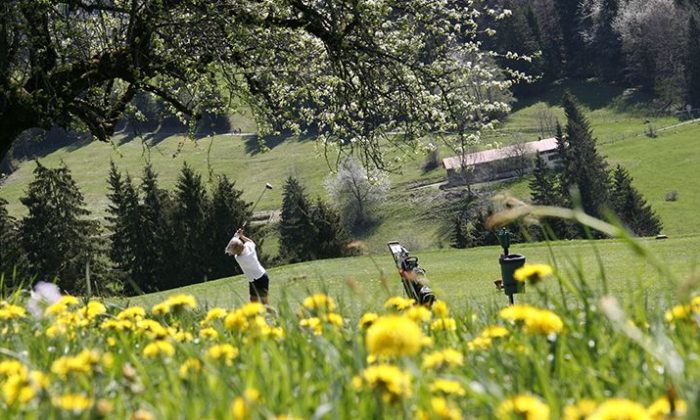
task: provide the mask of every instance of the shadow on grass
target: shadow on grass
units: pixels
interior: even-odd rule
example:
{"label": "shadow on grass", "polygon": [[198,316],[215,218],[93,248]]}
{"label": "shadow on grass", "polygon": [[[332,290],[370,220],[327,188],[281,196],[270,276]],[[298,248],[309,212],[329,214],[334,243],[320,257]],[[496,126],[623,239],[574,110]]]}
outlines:
{"label": "shadow on grass", "polygon": [[[614,105],[627,89],[624,86],[613,84],[595,79],[577,80],[566,79],[552,83],[545,91],[541,93],[519,98],[513,107],[513,112],[526,108],[540,102],[544,102],[550,106],[559,106],[564,93],[567,89],[575,96],[580,103],[591,110],[594,110]],[[640,100],[643,98],[639,97],[634,99]],[[650,98],[646,97],[643,99],[647,100]]]}

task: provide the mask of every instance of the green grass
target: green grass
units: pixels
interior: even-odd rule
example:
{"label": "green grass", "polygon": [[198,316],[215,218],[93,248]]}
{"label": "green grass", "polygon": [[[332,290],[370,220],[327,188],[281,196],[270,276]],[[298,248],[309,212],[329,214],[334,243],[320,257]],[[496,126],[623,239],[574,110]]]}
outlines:
{"label": "green grass", "polygon": [[[361,302],[375,308],[388,297],[402,293],[400,282],[388,250],[382,255],[312,261],[269,269],[271,281],[271,300],[276,306],[282,296],[297,302],[311,292],[325,292],[333,296]],[[528,263],[547,263],[558,266],[559,270],[572,275],[575,268],[580,267],[593,287],[602,289],[603,272],[607,280],[609,289],[622,297],[632,291],[644,291],[652,295],[656,292],[668,292],[674,285],[643,258],[636,254],[621,240],[585,241],[578,240],[512,245],[511,252],[525,255]],[[498,259],[501,247],[480,247],[466,250],[444,249],[411,253],[419,257],[420,265],[427,269],[427,275],[436,294],[451,306],[462,309],[491,304],[501,305],[507,298],[494,287],[493,281],[500,278]],[[149,306],[176,292],[190,293],[210,306],[236,306],[248,300],[247,280],[241,275],[129,299],[134,303]],[[675,276],[682,279],[700,265],[700,235],[690,235],[666,240],[643,239],[641,243],[662,261]],[[533,294],[518,295],[517,300],[529,301],[537,296]]]}

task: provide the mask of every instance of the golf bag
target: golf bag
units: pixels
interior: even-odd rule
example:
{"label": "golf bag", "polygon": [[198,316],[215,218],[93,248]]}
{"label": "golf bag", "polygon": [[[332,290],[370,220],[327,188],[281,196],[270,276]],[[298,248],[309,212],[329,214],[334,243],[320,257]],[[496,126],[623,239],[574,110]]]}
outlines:
{"label": "golf bag", "polygon": [[395,241],[390,241],[388,245],[397,266],[400,270],[401,276],[401,281],[405,292],[408,297],[414,299],[418,304],[430,307],[436,299],[434,294],[429,286],[425,275],[425,271],[418,263],[418,258],[409,256],[408,250]]}

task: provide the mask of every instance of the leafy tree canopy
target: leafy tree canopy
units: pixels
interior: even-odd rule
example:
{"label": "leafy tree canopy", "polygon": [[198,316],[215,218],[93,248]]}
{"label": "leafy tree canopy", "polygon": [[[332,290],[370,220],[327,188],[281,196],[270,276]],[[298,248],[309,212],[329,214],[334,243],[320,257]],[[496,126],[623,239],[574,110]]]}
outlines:
{"label": "leafy tree canopy", "polygon": [[429,132],[452,131],[468,123],[478,128],[489,121],[488,114],[508,109],[492,92],[508,89],[511,84],[489,58],[497,54],[484,50],[478,38],[492,32],[476,23],[506,17],[508,12],[484,7],[482,2],[401,0],[206,0],[4,0],[0,6],[0,157],[5,155],[16,137],[28,128],[56,126],[87,129],[99,140],[108,140],[137,92],[146,92],[162,98],[183,118],[232,104],[249,106],[261,122],[298,131],[310,126],[318,131],[325,145],[340,146],[341,151],[358,151],[365,160],[384,167],[379,142],[391,134],[392,143],[417,146],[419,138]]}

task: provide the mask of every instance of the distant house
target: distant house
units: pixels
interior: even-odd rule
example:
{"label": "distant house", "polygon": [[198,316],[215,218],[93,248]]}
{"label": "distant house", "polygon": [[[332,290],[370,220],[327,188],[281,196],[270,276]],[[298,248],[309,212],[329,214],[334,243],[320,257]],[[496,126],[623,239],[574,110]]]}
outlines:
{"label": "distant house", "polygon": [[446,170],[449,185],[462,185],[468,183],[484,182],[524,175],[532,170],[535,155],[538,151],[549,168],[553,167],[558,158],[556,149],[558,144],[556,138],[548,138],[541,140],[516,144],[496,149],[492,149],[460,156],[454,156],[443,159],[443,164]]}

